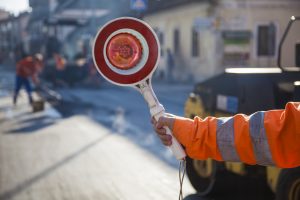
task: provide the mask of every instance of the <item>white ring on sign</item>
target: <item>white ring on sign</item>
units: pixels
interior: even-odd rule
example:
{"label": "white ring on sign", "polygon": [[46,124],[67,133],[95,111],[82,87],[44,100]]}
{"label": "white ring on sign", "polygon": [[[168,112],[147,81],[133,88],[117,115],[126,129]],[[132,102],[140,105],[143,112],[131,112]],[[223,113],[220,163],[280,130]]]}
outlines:
{"label": "white ring on sign", "polygon": [[[121,29],[112,33],[107,39],[104,45],[103,52],[104,57],[105,61],[110,69],[119,74],[124,75],[129,75],[134,74],[141,70],[145,65],[148,59],[149,55],[149,47],[147,42],[145,38],[138,32],[132,29]],[[117,68],[113,65],[112,65],[107,57],[106,52],[107,45],[111,38],[120,33],[128,33],[134,36],[138,39],[142,46],[142,55],[141,59],[137,65],[132,68],[126,70],[122,70]]]}

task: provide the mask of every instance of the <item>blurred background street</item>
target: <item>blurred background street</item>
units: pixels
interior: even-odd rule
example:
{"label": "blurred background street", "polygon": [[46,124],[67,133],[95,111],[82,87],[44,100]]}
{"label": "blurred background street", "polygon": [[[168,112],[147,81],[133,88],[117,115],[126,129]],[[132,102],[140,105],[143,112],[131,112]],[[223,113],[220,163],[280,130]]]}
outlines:
{"label": "blurred background street", "polygon": [[[12,107],[11,90],[13,83],[13,74],[1,71],[1,80],[2,91],[0,101],[0,126],[1,130],[0,141],[0,199],[149,199],[171,199],[177,197],[179,187],[177,167],[177,162],[166,148],[162,146],[153,133],[147,107],[142,98],[136,91],[109,85],[105,85],[97,90],[82,88],[58,90],[64,100],[57,106],[45,105],[45,111],[33,113],[27,102],[26,93],[21,93],[20,99],[16,107]],[[171,101],[167,97],[168,92],[164,93],[166,86],[158,90],[166,96],[160,98],[175,112],[182,115],[182,111],[178,111],[183,105],[183,100]],[[182,94],[181,100],[186,96],[191,87],[184,85],[170,89]],[[184,187],[186,194],[194,191],[187,181]]]}
{"label": "blurred background street", "polygon": [[[128,16],[142,19],[152,27],[159,40],[161,55],[152,80],[155,93],[167,112],[184,117],[231,116],[237,113],[251,114],[259,110],[284,108],[287,101],[300,101],[300,0],[108,0],[0,0],[0,200],[35,200],[128,199],[146,200],[177,199],[179,193],[178,162],[173,155],[161,142],[153,130],[148,106],[141,94],[132,88],[115,86],[109,83],[97,72],[92,56],[94,38],[101,27],[109,21],[118,17]],[[300,174],[273,167],[251,166],[242,163],[220,162],[188,159],[183,191],[186,200],[260,199],[269,200],[300,200]],[[286,173],[295,178],[294,182],[287,182],[281,175]],[[27,70],[20,69],[25,65],[33,69]]]}

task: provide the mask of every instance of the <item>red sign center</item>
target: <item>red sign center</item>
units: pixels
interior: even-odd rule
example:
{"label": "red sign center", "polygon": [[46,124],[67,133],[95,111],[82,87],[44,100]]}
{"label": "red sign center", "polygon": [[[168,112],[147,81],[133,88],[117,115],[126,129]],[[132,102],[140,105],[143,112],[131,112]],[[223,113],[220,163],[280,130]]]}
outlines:
{"label": "red sign center", "polygon": [[112,37],[108,43],[106,51],[107,55],[108,58],[111,64],[115,67],[122,70],[125,70],[133,68],[137,65],[141,58],[142,54],[142,48],[141,44],[137,38],[133,35],[128,33],[121,33]]}

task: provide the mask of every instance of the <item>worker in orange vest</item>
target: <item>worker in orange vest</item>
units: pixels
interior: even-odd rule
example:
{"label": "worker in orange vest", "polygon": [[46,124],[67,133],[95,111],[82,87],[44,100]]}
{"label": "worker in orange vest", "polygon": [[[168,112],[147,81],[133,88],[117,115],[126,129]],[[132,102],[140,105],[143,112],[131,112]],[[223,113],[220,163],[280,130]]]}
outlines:
{"label": "worker in orange vest", "polygon": [[41,54],[35,54],[34,56],[30,56],[26,57],[18,62],[16,65],[16,80],[15,89],[14,93],[13,100],[14,105],[16,105],[19,92],[22,86],[24,86],[28,95],[29,101],[31,105],[33,101],[31,94],[32,90],[32,89],[29,78],[32,78],[32,80],[36,85],[39,81],[38,78],[38,74],[42,71],[43,65],[43,58]]}
{"label": "worker in orange vest", "polygon": [[57,53],[54,53],[53,55],[55,62],[56,66],[56,70],[61,71],[63,71],[65,69],[66,61],[62,56]]}
{"label": "worker in orange vest", "polygon": [[209,117],[202,119],[196,116],[193,120],[181,117],[168,115],[159,119],[158,122],[152,119],[154,128],[164,145],[171,145],[171,136],[167,134],[163,126],[167,126],[172,130],[173,134],[184,147],[186,152],[189,157],[200,160],[211,158],[220,161],[226,161],[243,162],[252,165],[256,164],[268,166],[276,166],[282,168],[291,168],[300,166],[300,102],[290,102],[286,104],[285,109],[279,110],[260,111],[248,116],[242,114],[238,114],[232,117],[225,117],[223,118]]}

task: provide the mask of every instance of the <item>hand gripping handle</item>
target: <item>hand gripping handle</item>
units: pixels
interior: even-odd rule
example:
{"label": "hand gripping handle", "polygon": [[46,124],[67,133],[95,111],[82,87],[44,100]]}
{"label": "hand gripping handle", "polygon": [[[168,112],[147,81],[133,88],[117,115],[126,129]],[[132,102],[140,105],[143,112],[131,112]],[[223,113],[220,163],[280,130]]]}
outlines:
{"label": "hand gripping handle", "polygon": [[[169,147],[175,156],[177,160],[184,160],[184,159],[186,156],[186,154],[182,146],[181,145],[173,135],[170,129],[168,128],[170,127],[164,126],[165,130],[166,130],[166,134],[171,135],[172,137],[172,143],[170,147],[169,145]],[[160,113],[155,116],[154,115],[155,120],[157,120],[158,121],[160,117],[164,116],[165,114],[165,112],[160,112]]]}
{"label": "hand gripping handle", "polygon": [[[137,88],[141,93],[147,102],[150,109],[151,116],[155,118],[156,121],[158,121],[160,117],[164,116],[165,115],[165,111],[164,107],[160,104],[153,91],[151,85],[151,81],[149,84],[146,80],[146,82],[140,83]],[[185,152],[181,145],[172,134],[171,130],[166,126],[163,127],[166,129],[166,133],[172,136],[172,145],[170,146],[169,147],[175,156],[178,160],[184,160],[184,159],[186,156]]]}

